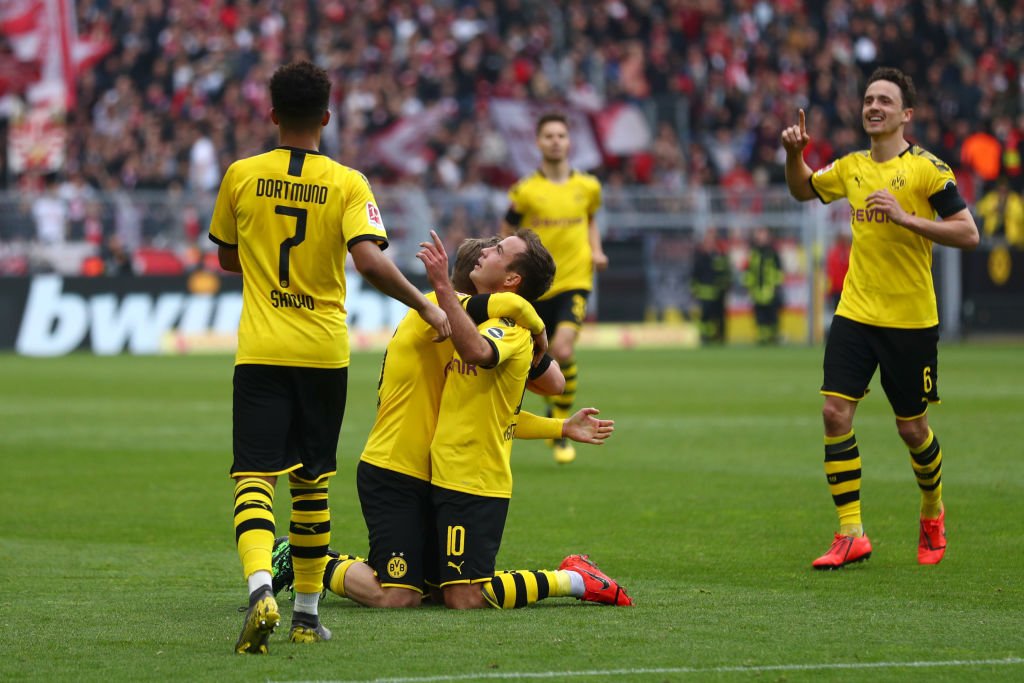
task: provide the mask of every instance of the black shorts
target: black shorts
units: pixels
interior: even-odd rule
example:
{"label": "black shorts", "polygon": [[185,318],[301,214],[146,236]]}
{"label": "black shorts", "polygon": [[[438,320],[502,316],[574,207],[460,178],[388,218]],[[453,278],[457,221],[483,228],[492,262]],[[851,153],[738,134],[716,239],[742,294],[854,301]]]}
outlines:
{"label": "black shorts", "polygon": [[500,545],[509,505],[509,499],[474,495],[432,486],[432,502],[436,513],[437,543],[440,550],[439,567],[440,586],[455,584],[478,583],[490,580],[494,576],[496,559]]}
{"label": "black shorts", "polygon": [[369,545],[368,564],[375,570],[382,586],[407,588],[423,592],[426,583],[437,585],[437,573],[438,557],[429,482],[361,461],[357,465],[357,488],[363,515],[368,531]]}
{"label": "black shorts", "polygon": [[335,474],[338,440],[346,403],[348,367],[332,369],[243,364],[235,366],[233,402],[233,461],[231,476],[256,475],[272,476],[292,472],[301,479],[312,481]]}
{"label": "black shorts", "polygon": [[857,401],[864,397],[876,368],[881,369],[881,384],[897,419],[912,419],[925,415],[929,402],[938,402],[937,344],[939,335],[937,326],[923,329],[903,329],[874,326],[856,322],[842,316],[835,316],[829,332],[823,361],[824,379],[821,392]]}
{"label": "black shorts", "polygon": [[556,295],[551,298],[533,303],[534,308],[543,321],[549,338],[553,337],[559,325],[570,325],[577,330],[582,326],[587,314],[587,303],[590,292],[585,290],[570,290]]}

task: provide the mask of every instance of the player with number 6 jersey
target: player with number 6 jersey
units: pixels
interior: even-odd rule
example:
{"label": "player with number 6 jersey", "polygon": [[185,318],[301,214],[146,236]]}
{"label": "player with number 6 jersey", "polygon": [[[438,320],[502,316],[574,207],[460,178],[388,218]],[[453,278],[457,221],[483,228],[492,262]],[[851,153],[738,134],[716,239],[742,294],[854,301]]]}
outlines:
{"label": "player with number 6 jersey", "polygon": [[853,426],[854,416],[876,370],[880,370],[881,385],[893,410],[899,435],[907,447],[920,494],[918,563],[938,564],[946,552],[945,511],[942,496],[942,451],[927,419],[928,404],[939,401],[937,385],[939,322],[931,273],[933,243],[969,250],[978,244],[979,234],[971,213],[958,191],[953,173],[943,161],[905,139],[905,128],[913,119],[916,91],[912,79],[897,68],[880,67],[868,78],[862,101],[862,125],[871,142],[869,150],[850,153],[816,171],[810,168],[802,156],[809,141],[804,110],[799,110],[797,124],[787,127],[780,136],[786,155],[786,180],[791,195],[802,202],[817,198],[826,203],[845,197],[849,203],[853,242],[849,268],[826,345],[823,363],[824,470],[840,524],[830,549],[811,563],[815,569],[832,570],[868,559],[873,552],[861,516],[861,456]]}

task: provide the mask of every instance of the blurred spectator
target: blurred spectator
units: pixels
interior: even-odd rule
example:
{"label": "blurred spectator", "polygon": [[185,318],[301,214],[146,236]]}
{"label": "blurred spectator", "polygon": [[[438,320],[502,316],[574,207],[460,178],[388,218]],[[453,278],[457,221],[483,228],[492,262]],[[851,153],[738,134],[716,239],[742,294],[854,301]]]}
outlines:
{"label": "blurred spectator", "polygon": [[[300,3],[283,12],[273,4],[183,2],[130,4],[83,0],[76,3],[80,31],[111,29],[117,46],[79,84],[81,105],[73,117],[70,157],[91,185],[100,186],[107,173],[120,179],[122,185],[165,186],[175,178],[189,189],[215,190],[228,159],[260,151],[274,144],[262,120],[269,105],[262,84],[276,64],[310,54],[333,74],[337,129],[325,130],[326,151],[348,164],[365,161],[372,137],[400,118],[451,96],[459,105],[448,129],[426,141],[440,144],[463,123],[471,123],[468,146],[464,136],[436,180],[458,185],[459,172],[475,161],[484,169],[503,163],[482,126],[488,97],[531,97],[557,105],[569,103],[591,112],[620,100],[643,103],[656,131],[671,125],[682,150],[697,142],[717,178],[751,161],[773,174],[758,122],[789,120],[795,107],[805,106],[812,135],[809,164],[816,168],[863,142],[833,134],[859,120],[862,80],[879,63],[894,63],[908,71],[935,102],[923,103],[916,120],[923,138],[932,122],[940,124],[939,138],[961,119],[983,116],[1020,124],[1019,37],[1024,31],[1024,8],[994,0],[939,0],[902,7],[897,3],[804,2],[633,0],[594,4],[573,0],[553,5],[535,0],[489,0],[479,3],[417,3],[407,1]],[[399,181],[393,170],[369,168],[374,181]],[[1019,141],[1020,126],[1011,124],[998,141]],[[663,182],[662,174],[650,173],[645,182]],[[914,34],[916,47],[911,51],[904,36]],[[970,142],[967,159],[976,158]],[[709,179],[698,172],[698,185]]]}
{"label": "blurred spectator", "polygon": [[0,222],[0,242],[6,243],[27,242],[32,241],[36,236],[35,219],[33,213],[33,203],[23,194],[13,205],[11,213],[5,214]]}
{"label": "blurred spectator", "polygon": [[977,202],[975,209],[984,238],[988,241],[1024,248],[1024,201],[1019,193],[1012,189],[1007,177],[1001,177],[992,189]]}
{"label": "blurred spectator", "polygon": [[101,251],[101,257],[103,264],[103,274],[110,276],[123,276],[134,275],[134,270],[131,255],[117,234],[109,235]]}
{"label": "blurred spectator", "polygon": [[744,282],[753,304],[756,328],[756,340],[759,345],[769,345],[778,344],[780,313],[783,304],[782,289],[784,274],[779,254],[772,242],[771,235],[767,228],[759,227],[754,230],[753,239],[749,250],[747,266],[744,275]]}
{"label": "blurred spectator", "polygon": [[987,130],[983,129],[974,131],[963,140],[961,147],[961,161],[973,170],[983,182],[992,182],[999,176],[1001,165],[1002,148],[998,139]]}
{"label": "blurred spectator", "polygon": [[692,293],[699,306],[700,314],[699,330],[702,344],[723,344],[726,338],[726,311],[725,300],[732,281],[732,273],[729,257],[719,242],[717,230],[713,228],[708,228],[694,254],[691,283]]}
{"label": "blurred spectator", "polygon": [[840,232],[835,238],[826,255],[825,270],[827,281],[827,292],[828,310],[826,314],[827,323],[824,327],[828,328],[831,318],[838,306],[846,275],[849,269],[850,251],[851,247],[850,238],[847,234]]}
{"label": "blurred spectator", "polygon": [[[999,0],[934,0],[918,3],[785,0],[618,0],[614,2],[486,0],[476,3],[335,0],[327,3],[217,2],[182,0],[172,3],[81,0],[75,3],[79,32],[113,35],[114,49],[78,79],[78,105],[68,113],[67,167],[77,171],[64,187],[88,194],[89,187],[103,195],[101,208],[82,211],[81,195],[66,197],[70,237],[94,242],[132,222],[115,190],[182,188],[201,225],[209,218],[210,198],[230,160],[274,147],[273,131],[264,123],[269,104],[264,84],[275,66],[302,56],[314,58],[334,78],[331,125],[324,130],[323,151],[343,163],[365,169],[373,184],[413,183],[425,190],[444,187],[456,196],[503,189],[517,178],[506,166],[508,144],[489,123],[491,97],[532,98],[554,108],[571,105],[592,114],[627,101],[643,110],[655,135],[652,149],[594,170],[609,186],[642,184],[688,192],[720,182],[759,187],[781,183],[777,136],[782,124],[803,106],[812,140],[806,158],[814,169],[866,144],[860,132],[860,95],[866,75],[878,64],[896,64],[912,75],[922,96],[909,134],[915,143],[970,170],[957,180],[969,202],[975,174],[987,181],[1005,173],[1020,192],[1024,115],[1021,37],[1024,33],[1024,3]],[[374,143],[402,118],[419,113],[442,101],[455,103],[444,127],[418,140],[436,156],[413,174],[369,161]],[[129,248],[166,230],[149,214],[138,217],[140,235],[121,234]],[[471,224],[478,211],[469,205]]]}
{"label": "blurred spectator", "polygon": [[77,241],[86,239],[85,226],[88,204],[96,199],[96,192],[85,180],[82,174],[77,170],[70,173],[69,178],[59,186],[57,195],[65,202],[67,209],[67,215],[70,239]]}
{"label": "blurred spectator", "polygon": [[31,211],[35,222],[35,236],[37,241],[44,244],[57,244],[62,243],[67,239],[68,211],[66,203],[58,194],[55,176],[47,176],[45,183],[44,191],[33,200]]}

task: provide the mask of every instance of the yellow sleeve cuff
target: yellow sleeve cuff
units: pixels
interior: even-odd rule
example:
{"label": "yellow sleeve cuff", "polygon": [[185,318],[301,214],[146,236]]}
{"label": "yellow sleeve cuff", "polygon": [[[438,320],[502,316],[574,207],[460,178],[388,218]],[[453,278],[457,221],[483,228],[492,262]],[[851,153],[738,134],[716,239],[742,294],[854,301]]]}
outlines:
{"label": "yellow sleeve cuff", "polygon": [[544,323],[531,304],[519,295],[512,292],[500,292],[491,294],[488,300],[488,317],[493,318],[507,317],[513,319],[521,326],[529,330],[533,336],[545,330]]}
{"label": "yellow sleeve cuff", "polygon": [[518,421],[515,433],[515,439],[558,439],[562,437],[563,419],[543,417],[525,411],[521,411],[518,417]]}

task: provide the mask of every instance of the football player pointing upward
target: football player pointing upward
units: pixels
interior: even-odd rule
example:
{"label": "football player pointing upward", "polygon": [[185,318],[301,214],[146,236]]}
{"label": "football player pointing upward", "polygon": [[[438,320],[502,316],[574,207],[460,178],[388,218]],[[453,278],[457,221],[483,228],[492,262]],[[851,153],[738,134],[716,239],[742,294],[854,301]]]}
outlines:
{"label": "football player pointing upward", "polygon": [[898,433],[908,448],[921,495],[918,554],[919,564],[936,564],[942,559],[946,547],[941,477],[942,451],[927,419],[928,402],[938,402],[937,369],[938,314],[931,273],[933,243],[970,250],[980,239],[973,217],[959,193],[951,169],[935,156],[906,140],[903,131],[912,118],[916,95],[912,79],[896,68],[879,68],[869,77],[862,104],[862,124],[871,141],[870,149],[851,153],[815,172],[804,161],[802,152],[809,141],[802,109],[797,124],[785,129],[780,136],[786,152],[786,179],[791,195],[801,201],[817,198],[827,203],[846,196],[850,204],[853,242],[849,269],[824,354],[823,405],[825,472],[841,526],[829,551],[811,563],[816,569],[833,569],[870,557],[872,547],[862,525],[860,499],[861,460],[853,426],[854,414],[877,367],[881,369],[881,383],[895,415]]}

